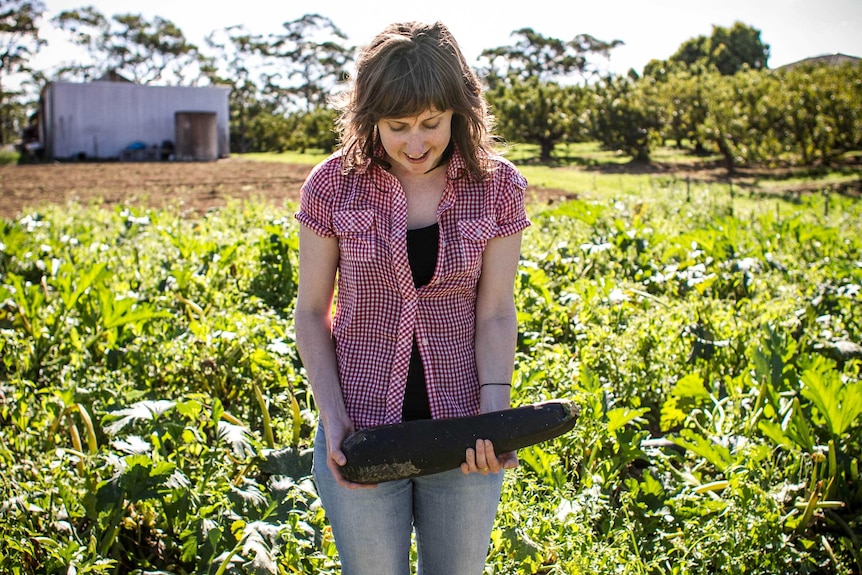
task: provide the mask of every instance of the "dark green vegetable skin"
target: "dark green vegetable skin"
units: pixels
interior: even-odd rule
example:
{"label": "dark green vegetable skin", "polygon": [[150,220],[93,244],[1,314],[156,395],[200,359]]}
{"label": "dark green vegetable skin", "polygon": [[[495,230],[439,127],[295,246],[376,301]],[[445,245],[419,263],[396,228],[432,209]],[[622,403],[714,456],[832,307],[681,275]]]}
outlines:
{"label": "dark green vegetable skin", "polygon": [[505,453],[555,438],[574,428],[578,414],[577,406],[571,400],[551,400],[530,405],[468,417],[432,420],[418,420],[360,430],[347,437],[341,445],[348,462],[341,469],[342,475],[349,481],[362,484],[371,484],[441,472],[457,468],[464,461],[467,448],[474,447],[478,438],[492,440],[496,454]]}

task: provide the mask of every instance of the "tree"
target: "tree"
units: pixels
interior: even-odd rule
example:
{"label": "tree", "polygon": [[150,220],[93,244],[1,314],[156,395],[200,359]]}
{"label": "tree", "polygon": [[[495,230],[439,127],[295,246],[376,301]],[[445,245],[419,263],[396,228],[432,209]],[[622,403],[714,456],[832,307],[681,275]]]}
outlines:
{"label": "tree", "polygon": [[91,57],[90,63],[70,63],[58,69],[58,76],[71,75],[86,80],[92,80],[113,72],[126,76],[132,81],[143,84],[167,81],[180,84],[197,82],[199,58],[197,47],[187,42],[181,30],[170,21],[157,16],[151,21],[135,14],[114,15],[110,21],[92,5],[79,9],[63,11],[51,20],[57,27],[70,33],[73,43],[86,49]]}
{"label": "tree", "polygon": [[540,145],[540,161],[550,161],[553,150],[556,144],[562,141],[577,141],[586,133],[585,121],[587,102],[587,89],[579,86],[562,86],[557,83],[548,81],[544,82],[534,77],[520,82],[499,85],[487,94],[491,109],[496,119],[498,133],[507,140]]}
{"label": "tree", "polygon": [[632,75],[623,77],[608,77],[594,87],[594,102],[590,109],[593,115],[591,125],[593,137],[599,141],[605,149],[621,151],[632,156],[635,161],[646,162],[650,160],[651,148],[656,142],[660,125],[660,111],[656,105],[655,84],[649,79],[636,80]]}
{"label": "tree", "polygon": [[703,153],[704,149],[699,136],[699,127],[703,124],[706,114],[706,96],[704,88],[704,76],[710,73],[700,64],[688,68],[676,67],[670,70],[662,69],[651,69],[648,74],[649,63],[640,82],[654,82],[653,93],[656,99],[655,104],[661,112],[660,133],[663,140],[674,140],[677,147],[682,147],[685,142],[693,146],[696,153]]}
{"label": "tree", "polygon": [[579,139],[586,129],[583,122],[585,115],[585,90],[577,86],[564,86],[559,83],[574,74],[586,75],[590,69],[587,54],[594,53],[609,56],[610,50],[623,43],[618,40],[604,42],[584,33],[567,42],[540,34],[529,28],[523,28],[512,33],[516,40],[515,44],[483,51],[481,56],[488,64],[483,73],[488,89],[487,94],[501,134],[512,141],[539,144],[541,161],[549,161],[555,145],[561,141]]}
{"label": "tree", "polygon": [[731,28],[714,26],[711,37],[701,36],[687,40],[669,59],[671,63],[678,63],[687,67],[705,63],[716,68],[722,75],[731,75],[745,68],[757,70],[766,69],[770,51],[769,46],[763,43],[760,37],[761,31],[737,21]]}
{"label": "tree", "polygon": [[703,123],[699,128],[700,136],[704,143],[713,146],[723,158],[726,169],[730,175],[741,165],[777,159],[783,150],[781,139],[776,136],[776,129],[782,125],[782,109],[773,103],[773,98],[781,91],[781,86],[774,75],[748,69],[732,76],[709,74],[703,78],[706,101],[706,113]]}
{"label": "tree", "polygon": [[259,37],[251,34],[243,26],[231,26],[222,30],[214,31],[205,38],[206,45],[215,52],[215,56],[202,60],[202,73],[214,84],[231,86],[229,98],[231,149],[243,153],[251,151],[251,143],[248,137],[248,129],[250,118],[260,110],[259,89],[252,77],[256,48],[260,43]]}
{"label": "tree", "polygon": [[761,31],[737,21],[732,28],[714,27],[712,36],[710,40],[712,61],[723,75],[731,75],[747,67],[754,70],[766,69],[770,52],[769,46],[763,43],[760,37]]}
{"label": "tree", "polygon": [[811,165],[818,162],[831,163],[848,151],[859,150],[862,145],[862,66],[849,64],[841,66],[809,65],[775,73],[781,87],[774,91],[770,99],[771,104],[778,109],[779,122],[776,123],[777,137],[781,139],[783,149],[794,154],[803,165]]}
{"label": "tree", "polygon": [[308,14],[298,19],[283,24],[284,32],[267,36],[251,34],[239,25],[211,33],[206,40],[207,46],[215,51],[215,56],[203,63],[203,72],[212,82],[231,85],[231,146],[242,153],[252,151],[318,148],[330,151],[337,143],[334,131],[335,112],[327,106],[326,98],[346,76],[346,70],[354,49],[345,45],[346,36],[329,20],[316,14]]}
{"label": "tree", "polygon": [[39,35],[38,21],[44,13],[44,4],[38,0],[0,0],[0,144],[7,143],[20,129],[22,116],[26,116],[25,105],[18,99],[24,94],[19,90],[9,90],[5,81],[15,74],[31,72],[29,65],[30,58],[39,52],[46,43]]}
{"label": "tree", "polygon": [[321,108],[311,111],[301,111],[291,114],[288,118],[294,125],[287,143],[288,149],[297,150],[303,153],[309,149],[318,149],[328,153],[332,152],[338,144],[338,136],[335,130],[337,111],[332,108]]}
{"label": "tree", "polygon": [[261,53],[270,60],[269,70],[264,74],[262,91],[280,102],[282,110],[289,111],[299,108],[310,112],[327,106],[327,96],[347,77],[347,68],[353,56],[353,48],[345,45],[346,35],[329,19],[317,14],[307,14],[298,19],[283,24],[284,33],[271,35],[266,43],[260,45]]}
{"label": "tree", "polygon": [[529,28],[523,28],[512,32],[511,36],[515,37],[516,41],[513,45],[484,50],[480,56],[488,61],[488,66],[485,71],[492,85],[503,78],[522,80],[534,78],[544,81],[566,77],[576,73],[584,75],[590,70],[587,55],[591,53],[609,56],[611,50],[624,43],[618,39],[607,43],[587,34],[581,34],[567,42],[540,34]]}

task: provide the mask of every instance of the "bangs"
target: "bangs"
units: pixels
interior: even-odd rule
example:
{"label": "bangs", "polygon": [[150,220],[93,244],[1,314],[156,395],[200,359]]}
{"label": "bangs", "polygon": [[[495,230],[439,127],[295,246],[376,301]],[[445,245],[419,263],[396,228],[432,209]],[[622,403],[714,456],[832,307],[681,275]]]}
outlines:
{"label": "bangs", "polygon": [[447,75],[439,67],[418,62],[417,54],[413,53],[391,60],[379,85],[380,89],[378,94],[370,103],[373,109],[371,114],[378,119],[414,117],[430,109],[441,111],[459,108],[456,94],[452,94],[453,79],[444,77]]}
{"label": "bangs", "polygon": [[359,53],[351,88],[339,102],[338,130],[343,154],[343,168],[346,173],[369,161],[387,168],[385,157],[380,157],[378,123],[385,119],[414,118],[428,111],[452,112],[450,150],[456,149],[463,155],[470,177],[481,179],[489,173],[490,165],[486,160],[495,145],[490,136],[491,120],[479,79],[466,62],[457,44],[446,27],[438,22],[430,25],[417,22],[404,22],[390,25]]}

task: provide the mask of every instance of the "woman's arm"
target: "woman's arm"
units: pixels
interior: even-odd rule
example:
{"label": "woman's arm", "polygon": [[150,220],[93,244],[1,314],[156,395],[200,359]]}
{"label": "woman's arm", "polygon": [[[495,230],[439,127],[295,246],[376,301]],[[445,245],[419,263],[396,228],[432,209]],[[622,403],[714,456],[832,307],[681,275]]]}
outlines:
{"label": "woman's arm", "polygon": [[329,456],[328,465],[337,481],[347,487],[359,487],[344,480],[338,468],[346,463],[346,458],[340,448],[343,439],[354,430],[353,424],[346,412],[341,391],[331,330],[332,307],[339,254],[337,239],[320,236],[304,225],[300,225],[299,270],[299,283],[295,314],[296,339],[299,354],[308,377],[324,429]]}
{"label": "woman's arm", "polygon": [[[480,386],[480,411],[484,413],[510,408],[510,386],[513,373],[515,350],[517,343],[517,314],[514,302],[514,283],[520,256],[521,232],[513,235],[490,239],[484,251],[482,273],[479,281],[476,308],[475,355]],[[516,453],[509,453],[496,456],[489,441],[477,442],[476,450],[468,450],[464,471],[496,472],[503,468],[515,467],[518,463]]]}

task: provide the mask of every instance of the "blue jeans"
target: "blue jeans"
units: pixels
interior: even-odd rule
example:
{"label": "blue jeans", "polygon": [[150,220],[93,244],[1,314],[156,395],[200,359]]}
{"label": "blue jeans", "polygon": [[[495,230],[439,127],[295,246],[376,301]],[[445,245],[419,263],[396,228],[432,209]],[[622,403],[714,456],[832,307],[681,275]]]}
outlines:
{"label": "blue jeans", "polygon": [[416,478],[385,482],[372,489],[346,489],[337,484],[326,464],[327,454],[323,430],[321,425],[315,438],[313,474],[320,498],[331,526],[342,566],[342,575],[410,575],[411,534],[415,528],[418,557],[417,575],[481,575],[484,569],[492,529],[500,497],[504,473],[482,475],[477,473],[465,475],[459,469]]}

